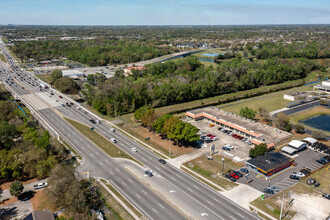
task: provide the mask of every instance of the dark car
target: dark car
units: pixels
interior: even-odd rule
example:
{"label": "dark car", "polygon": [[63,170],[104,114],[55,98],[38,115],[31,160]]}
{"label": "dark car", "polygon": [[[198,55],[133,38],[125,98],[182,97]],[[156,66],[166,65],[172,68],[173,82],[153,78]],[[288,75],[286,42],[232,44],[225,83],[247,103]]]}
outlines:
{"label": "dark car", "polygon": [[70,105],[74,105],[74,103],[72,102],[70,102]]}
{"label": "dark car", "polygon": [[90,119],[89,121],[94,124],[96,124],[95,120],[94,119]]}
{"label": "dark car", "polygon": [[59,96],[59,98],[64,98],[61,96]]}
{"label": "dark car", "polygon": [[146,174],[150,177],[154,176],[153,175],[150,171],[146,170],[145,173]]}
{"label": "dark car", "polygon": [[321,163],[319,164],[325,165],[330,162],[329,161],[328,159],[327,161],[327,159],[323,157],[318,160],[315,161],[319,163]]}
{"label": "dark car", "polygon": [[236,174],[240,177],[243,177],[243,175],[238,171],[237,171],[232,172]]}
{"label": "dark car", "polygon": [[163,159],[159,159],[159,162],[163,164],[166,164],[166,161]]}
{"label": "dark car", "polygon": [[314,187],[316,187],[320,186],[320,183],[319,182],[315,182],[314,185]]}
{"label": "dark car", "polygon": [[231,149],[227,147],[226,148],[225,146],[221,148],[224,150],[230,151]]}
{"label": "dark car", "polygon": [[233,177],[229,174],[227,174],[229,173],[225,174],[225,177],[232,181],[232,182],[236,182],[237,180],[237,179]]}
{"label": "dark car", "polygon": [[298,176],[294,175],[290,175],[290,179],[293,179],[300,180],[300,178]]}
{"label": "dark car", "polygon": [[321,195],[323,196],[322,197],[326,198],[326,199],[330,200],[330,194],[325,193]]}
{"label": "dark car", "polygon": [[240,168],[240,171],[246,174],[249,173],[248,169],[244,168]]}
{"label": "dark car", "polygon": [[274,191],[268,188],[265,188],[264,191],[264,193],[270,194],[274,194]]}

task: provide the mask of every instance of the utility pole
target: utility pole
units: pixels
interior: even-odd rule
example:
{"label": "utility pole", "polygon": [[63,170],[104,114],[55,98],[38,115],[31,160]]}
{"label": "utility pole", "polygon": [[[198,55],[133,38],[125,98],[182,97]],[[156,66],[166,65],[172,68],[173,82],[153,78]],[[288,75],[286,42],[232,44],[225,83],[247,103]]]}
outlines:
{"label": "utility pole", "polygon": [[223,164],[222,169],[222,175],[224,175],[224,158],[222,158],[222,166]]}
{"label": "utility pole", "polygon": [[169,139],[169,156],[171,159],[171,139]]}
{"label": "utility pole", "polygon": [[284,192],[282,195],[282,202],[281,207],[279,220],[283,219],[282,218],[282,214],[284,202]]}

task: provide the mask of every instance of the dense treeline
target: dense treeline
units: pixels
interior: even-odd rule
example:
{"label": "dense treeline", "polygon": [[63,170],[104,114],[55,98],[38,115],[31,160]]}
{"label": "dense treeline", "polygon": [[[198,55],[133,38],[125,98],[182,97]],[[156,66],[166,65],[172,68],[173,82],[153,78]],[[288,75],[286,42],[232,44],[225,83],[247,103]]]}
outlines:
{"label": "dense treeline", "polygon": [[294,43],[286,45],[277,43],[264,42],[266,43],[259,43],[258,46],[259,49],[256,52],[252,47],[248,47],[252,53],[254,53],[258,59],[265,59],[278,57],[279,58],[298,58],[319,59],[330,58],[330,48],[327,48],[327,46],[316,42],[302,43]]}
{"label": "dense treeline", "polygon": [[253,62],[243,59],[233,59],[227,62],[220,63],[215,70],[213,67],[205,68],[193,55],[186,58],[175,61],[171,61],[146,65],[144,70],[140,71],[139,70],[133,71],[132,75],[125,77],[119,72],[112,78],[100,83],[96,86],[86,85],[84,92],[87,102],[103,114],[114,115],[115,110],[119,113],[133,112],[140,107],[146,105],[156,107],[196,100],[218,95],[256,88],[262,86],[280,83],[305,77],[309,72],[320,67],[306,59],[267,59],[261,62]]}
{"label": "dense treeline", "polygon": [[72,60],[91,66],[104,66],[110,64],[121,64],[142,61],[171,53],[171,47],[167,46],[155,46],[149,43],[137,40],[111,40],[95,39],[97,40],[57,41],[36,41],[16,43],[12,48],[12,51],[20,58],[24,60],[31,58],[33,58],[38,61],[43,60],[47,60],[53,58],[65,57]]}

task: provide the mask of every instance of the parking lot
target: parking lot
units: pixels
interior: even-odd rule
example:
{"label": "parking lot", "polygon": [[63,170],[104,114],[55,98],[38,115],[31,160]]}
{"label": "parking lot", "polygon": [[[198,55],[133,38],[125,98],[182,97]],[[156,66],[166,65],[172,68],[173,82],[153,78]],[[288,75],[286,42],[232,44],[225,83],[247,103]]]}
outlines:
{"label": "parking lot", "polygon": [[[242,140],[236,139],[230,135],[222,132],[218,130],[219,126],[216,125],[212,127],[209,126],[212,124],[204,120],[195,121],[191,120],[186,121],[197,127],[201,131],[205,132],[205,135],[210,134],[212,134],[219,138],[219,140],[211,142],[209,145],[214,143],[215,145],[215,150],[216,152],[231,158],[235,160],[236,161],[245,161],[249,159],[249,151],[251,147],[250,145]],[[235,148],[229,151],[221,149],[223,146],[229,144],[231,145]]]}
{"label": "parking lot", "polygon": [[281,191],[300,181],[294,179],[290,179],[290,175],[293,172],[298,172],[304,168],[308,168],[312,171],[316,170],[322,166],[322,164],[317,163],[316,160],[324,156],[324,154],[317,152],[310,148],[308,148],[305,150],[300,152],[293,157],[297,166],[291,166],[269,177],[259,172],[254,171],[250,168],[250,174],[248,177],[248,179],[244,177],[239,179],[238,182],[245,183],[248,181],[250,186],[258,190],[263,192],[263,189],[269,186],[269,185],[274,186]]}

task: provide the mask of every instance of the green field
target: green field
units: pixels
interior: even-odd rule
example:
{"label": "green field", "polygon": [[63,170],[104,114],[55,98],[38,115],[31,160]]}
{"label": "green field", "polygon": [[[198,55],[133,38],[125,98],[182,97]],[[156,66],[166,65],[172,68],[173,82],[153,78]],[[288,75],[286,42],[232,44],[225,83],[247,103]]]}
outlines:
{"label": "green field", "polygon": [[99,147],[112,157],[123,158],[130,159],[140,164],[139,162],[138,162],[130,156],[113,144],[101,135],[95,131],[91,131],[90,127],[82,124],[78,122],[65,118],[70,124],[78,130],[84,135],[92,141]]}
{"label": "green field", "polygon": [[0,60],[3,62],[7,62],[4,55],[2,54],[0,54]]}

